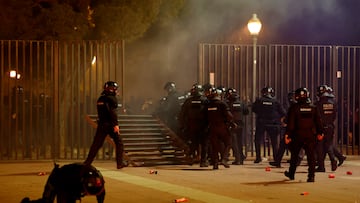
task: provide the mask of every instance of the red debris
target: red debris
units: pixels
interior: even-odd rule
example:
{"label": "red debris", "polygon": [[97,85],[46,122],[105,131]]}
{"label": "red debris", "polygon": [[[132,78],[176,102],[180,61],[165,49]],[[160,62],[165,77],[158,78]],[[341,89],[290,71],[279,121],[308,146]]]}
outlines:
{"label": "red debris", "polygon": [[335,178],[335,175],[333,174],[329,174],[329,176],[327,177],[331,178]]}
{"label": "red debris", "polygon": [[183,198],[175,199],[174,202],[175,203],[188,202],[188,199],[184,197]]}

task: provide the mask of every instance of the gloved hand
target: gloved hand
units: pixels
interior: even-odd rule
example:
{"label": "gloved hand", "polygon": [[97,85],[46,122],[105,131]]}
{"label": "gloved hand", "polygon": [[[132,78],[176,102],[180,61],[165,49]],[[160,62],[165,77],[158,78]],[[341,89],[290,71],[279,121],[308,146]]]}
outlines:
{"label": "gloved hand", "polygon": [[117,125],[113,127],[115,133],[119,133],[120,131],[119,132],[120,129],[118,125]]}
{"label": "gloved hand", "polygon": [[285,133],[285,138],[284,138],[285,140],[285,144],[289,144],[291,142],[291,138],[286,134]]}

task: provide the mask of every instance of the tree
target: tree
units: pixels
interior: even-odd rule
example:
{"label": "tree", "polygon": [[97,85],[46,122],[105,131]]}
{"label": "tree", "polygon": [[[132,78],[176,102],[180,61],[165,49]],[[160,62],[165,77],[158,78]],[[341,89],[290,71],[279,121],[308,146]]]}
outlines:
{"label": "tree", "polygon": [[82,39],[88,33],[89,27],[88,28],[87,12],[79,12],[74,9],[68,4],[56,2],[55,0],[41,1],[31,2],[33,1],[24,1],[18,0],[11,1],[1,0],[0,4],[2,11],[0,14],[0,23],[3,27],[0,31],[0,39],[18,39],[41,40],[51,40]]}
{"label": "tree", "polygon": [[114,40],[120,40],[133,41],[140,38],[153,26],[157,23],[165,26],[170,24],[171,20],[178,16],[179,12],[184,4],[184,0],[165,1],[163,0],[150,0],[146,1],[142,0],[122,0],[114,1],[109,0],[107,1],[100,1],[93,4],[93,8],[94,12],[93,19],[95,23],[95,39]]}

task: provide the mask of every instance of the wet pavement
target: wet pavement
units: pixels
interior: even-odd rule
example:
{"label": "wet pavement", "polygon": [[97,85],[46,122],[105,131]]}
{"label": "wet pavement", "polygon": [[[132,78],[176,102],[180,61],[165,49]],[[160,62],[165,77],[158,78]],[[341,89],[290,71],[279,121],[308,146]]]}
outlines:
{"label": "wet pavement", "polygon": [[[106,195],[105,202],[110,203],[131,202],[164,203],[170,203],[177,199],[193,203],[211,202],[215,203],[260,202],[330,202],[360,202],[360,156],[347,156],[347,160],[334,173],[330,169],[330,161],[326,162],[327,171],[323,173],[316,173],[315,183],[307,183],[307,165],[299,166],[294,180],[290,180],[283,175],[284,171],[288,169],[289,163],[282,163],[282,168],[271,167],[266,160],[256,165],[252,160],[246,160],[244,165],[232,165],[229,169],[219,165],[219,170],[212,170],[212,167],[202,168],[197,164],[191,166],[185,165],[168,165],[152,167],[127,167],[120,170],[115,169],[115,161],[96,161],[92,164],[101,171],[105,180]],[[19,203],[23,197],[30,197],[30,199],[37,199],[41,197],[46,180],[53,167],[53,162],[51,160],[38,162],[0,162],[0,203]],[[96,203],[96,198],[92,196],[85,196],[81,202],[86,203]],[[69,161],[56,162],[61,166],[73,162]]]}

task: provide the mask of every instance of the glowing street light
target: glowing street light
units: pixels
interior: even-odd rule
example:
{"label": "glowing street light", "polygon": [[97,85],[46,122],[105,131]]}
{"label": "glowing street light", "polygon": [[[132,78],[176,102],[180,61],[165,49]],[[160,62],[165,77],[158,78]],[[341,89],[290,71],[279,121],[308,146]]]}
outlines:
{"label": "glowing street light", "polygon": [[252,18],[249,20],[247,26],[249,31],[253,38],[253,101],[255,101],[256,97],[256,72],[257,54],[256,49],[257,41],[257,37],[261,29],[262,25],[260,20],[258,19],[256,14],[253,14]]}

